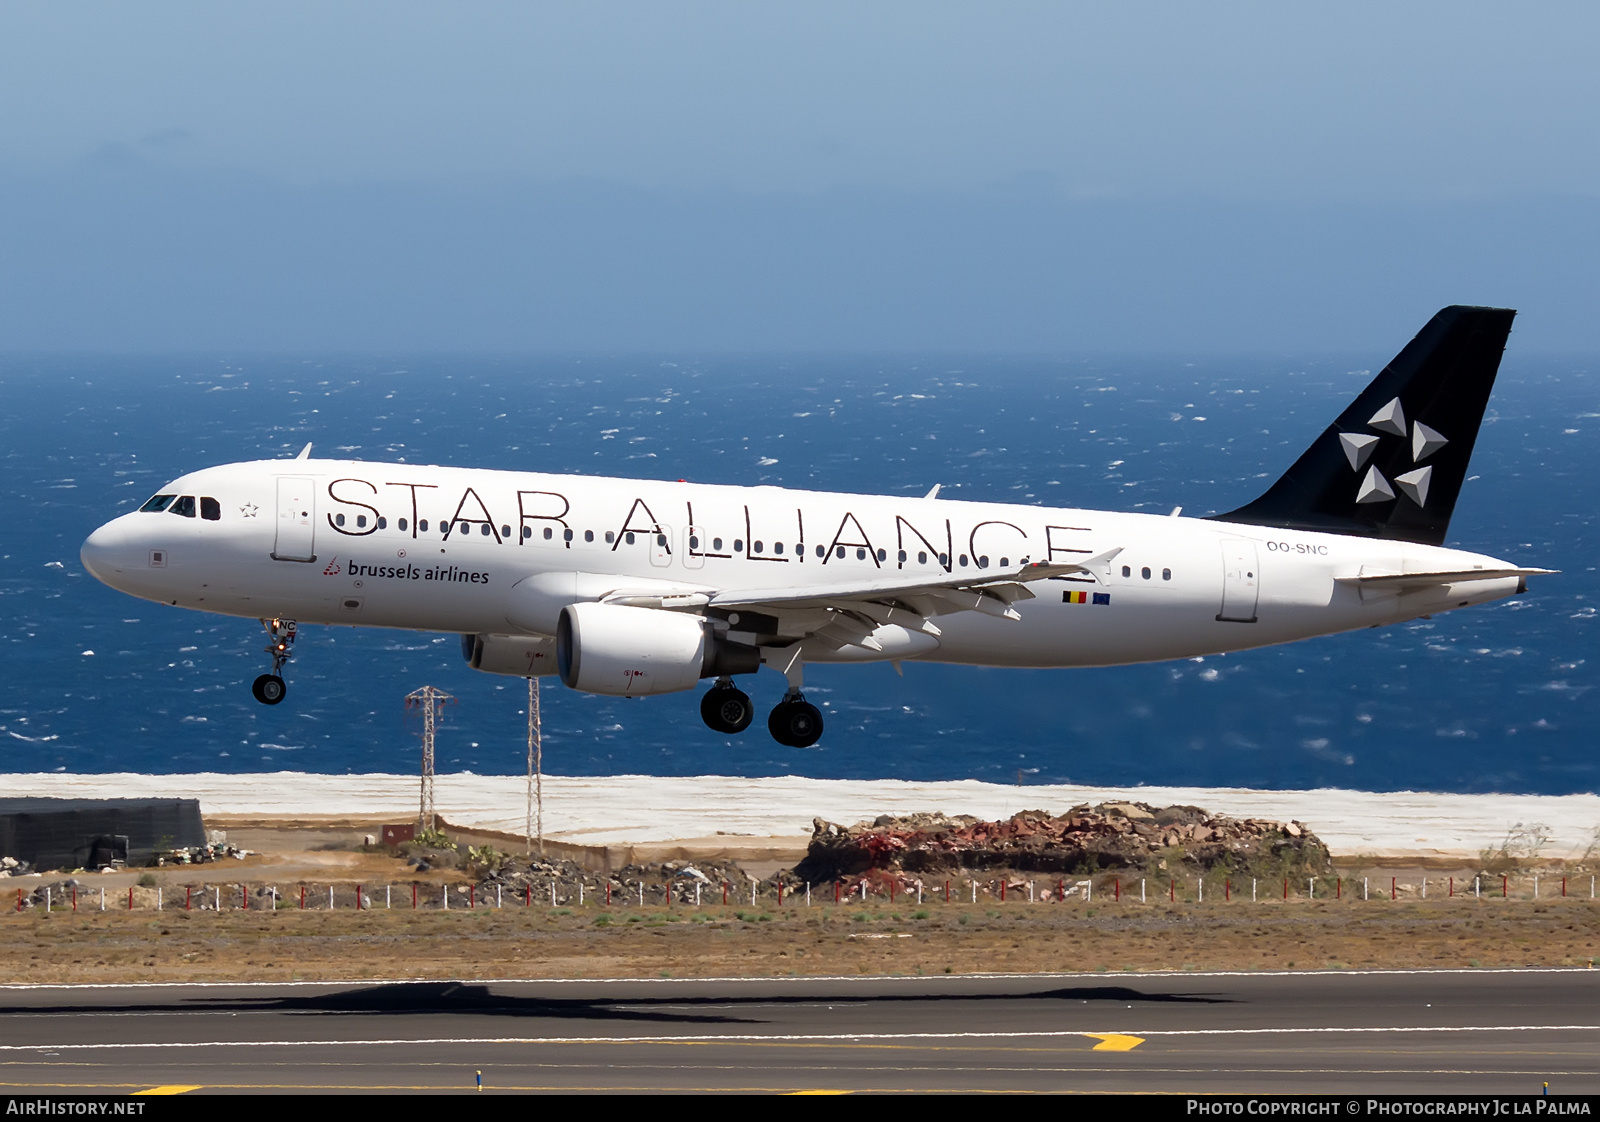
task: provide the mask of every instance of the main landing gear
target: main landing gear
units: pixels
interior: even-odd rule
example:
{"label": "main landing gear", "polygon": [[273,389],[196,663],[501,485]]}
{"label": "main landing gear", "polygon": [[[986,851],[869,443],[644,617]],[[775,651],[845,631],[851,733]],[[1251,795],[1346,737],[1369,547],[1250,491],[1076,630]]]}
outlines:
{"label": "main landing gear", "polygon": [[273,658],[272,671],[256,678],[252,686],[252,692],[257,701],[267,705],[275,705],[281,702],[286,694],[287,687],[281,675],[282,668],[290,657],[297,632],[296,621],[279,619],[265,620],[261,623],[269,632],[271,639],[268,647],[263,650]]}
{"label": "main landing gear", "polygon": [[[775,651],[768,663],[780,669],[788,681],[788,688],[783,698],[768,716],[768,730],[777,742],[788,747],[805,748],[814,745],[823,734],[824,724],[820,710],[804,700],[802,693],[803,671],[798,647]],[[701,714],[706,725],[720,734],[738,734],[752,723],[753,709],[749,696],[735,686],[729,677],[720,677],[702,699]]]}
{"label": "main landing gear", "polygon": [[732,684],[731,678],[721,677],[702,698],[701,715],[706,725],[714,731],[725,734],[736,734],[745,730],[753,720],[753,707],[749,696]]}
{"label": "main landing gear", "polygon": [[768,724],[769,732],[778,743],[789,747],[802,748],[810,747],[820,739],[824,726],[820,710],[804,700],[798,690],[787,692],[777,706],[769,713]]}

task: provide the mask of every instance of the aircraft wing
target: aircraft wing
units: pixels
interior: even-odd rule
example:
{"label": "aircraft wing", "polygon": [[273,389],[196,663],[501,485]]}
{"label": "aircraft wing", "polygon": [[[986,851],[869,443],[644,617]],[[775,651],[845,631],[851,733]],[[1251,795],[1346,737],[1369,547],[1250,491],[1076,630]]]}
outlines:
{"label": "aircraft wing", "polygon": [[884,649],[873,634],[881,627],[894,626],[935,638],[942,634],[932,619],[955,612],[976,611],[999,618],[1021,619],[1012,604],[1035,597],[1027,583],[1081,573],[1103,582],[1111,560],[1123,551],[1118,547],[1076,562],[1028,562],[964,575],[898,574],[760,589],[720,590],[703,586],[656,586],[654,582],[622,581],[597,597],[603,602],[642,607],[701,612],[738,621],[737,629],[757,635],[756,642],[781,645],[813,637],[836,649],[854,644],[872,652]]}
{"label": "aircraft wing", "polygon": [[1100,579],[1096,570],[1122,551],[1120,547],[1078,562],[1030,562],[1003,569],[981,571],[973,574],[930,579],[927,575],[907,576],[901,575],[779,588],[717,592],[710,600],[713,607],[738,607],[828,605],[842,601],[891,603],[904,598],[929,598],[965,604],[973,597],[987,598],[1003,606],[1034,595],[1023,586],[1029,582],[1073,574],[1087,574]]}
{"label": "aircraft wing", "polygon": [[881,627],[895,626],[936,639],[941,633],[933,618],[960,611],[976,611],[999,618],[1021,619],[1012,604],[1034,597],[1026,583],[1083,572],[1101,580],[1098,570],[1120,551],[1120,547],[1078,562],[1036,562],[960,576],[896,575],[806,586],[718,592],[711,597],[709,608],[745,609],[776,622],[776,638],[788,641],[801,638],[816,639],[836,649],[855,645],[870,651],[884,650],[874,633]]}

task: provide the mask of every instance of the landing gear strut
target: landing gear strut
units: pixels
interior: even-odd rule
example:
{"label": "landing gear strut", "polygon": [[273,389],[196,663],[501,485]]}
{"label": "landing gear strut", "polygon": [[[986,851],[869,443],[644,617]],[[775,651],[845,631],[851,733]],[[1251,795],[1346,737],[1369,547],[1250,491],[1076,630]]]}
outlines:
{"label": "landing gear strut", "polygon": [[784,697],[768,716],[768,731],[778,743],[788,747],[807,748],[816,743],[823,733],[824,724],[820,710],[803,699],[803,660],[800,646],[796,644],[786,648],[762,648],[763,661],[785,675],[788,687]]}
{"label": "landing gear strut", "polygon": [[706,725],[716,732],[727,734],[736,734],[745,730],[751,723],[753,716],[753,707],[749,696],[735,686],[728,677],[718,679],[711,689],[703,696],[701,703],[701,714]]}
{"label": "landing gear strut", "polygon": [[287,687],[281,675],[282,668],[290,657],[297,632],[296,621],[277,619],[260,621],[270,634],[271,641],[265,650],[273,659],[272,672],[257,677],[252,686],[253,696],[262,704],[275,705],[281,702],[286,694]]}

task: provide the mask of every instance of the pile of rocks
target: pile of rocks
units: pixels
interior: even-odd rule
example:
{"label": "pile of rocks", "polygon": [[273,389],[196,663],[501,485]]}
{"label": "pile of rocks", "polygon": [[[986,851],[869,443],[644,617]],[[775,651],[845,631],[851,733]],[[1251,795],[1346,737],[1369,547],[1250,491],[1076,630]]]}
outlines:
{"label": "pile of rocks", "polygon": [[1155,807],[1133,801],[1080,806],[1058,816],[1042,810],[1022,812],[1005,821],[982,821],[970,816],[931,814],[881,818],[847,827],[816,818],[808,854],[794,872],[809,881],[835,880],[877,870],[928,873],[962,870],[1009,869],[1056,873],[1092,873],[1103,870],[1268,869],[1288,875],[1318,875],[1330,869],[1329,850],[1303,823],[1227,818],[1190,806]]}

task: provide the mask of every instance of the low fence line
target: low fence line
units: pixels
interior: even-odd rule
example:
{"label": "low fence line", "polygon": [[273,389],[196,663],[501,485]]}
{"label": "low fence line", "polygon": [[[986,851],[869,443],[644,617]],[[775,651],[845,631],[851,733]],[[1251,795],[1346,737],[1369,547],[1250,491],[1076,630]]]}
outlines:
{"label": "low fence line", "polygon": [[[930,885],[919,877],[870,875],[819,882],[783,878],[749,882],[749,906],[814,907],[813,890],[831,885],[833,906],[857,906],[873,901],[892,906],[963,903],[951,885],[967,880],[969,904],[990,904],[1093,903],[1096,880],[1115,905],[1132,906],[1149,904],[1147,878],[1139,878],[1137,896],[1125,890],[1120,875],[1046,881],[1042,889],[1037,878],[950,878]],[[605,907],[702,905],[703,889],[714,886],[706,880],[683,878],[675,882],[609,879],[591,886],[586,880],[569,887],[553,879],[548,882],[548,907],[594,907],[603,886]],[[1560,875],[1558,889],[1546,876],[1474,875],[1469,893],[1472,901],[1538,902],[1559,899],[1596,899],[1597,879]],[[453,903],[451,885],[442,885],[436,906],[422,895],[423,882],[410,881],[410,909],[468,910],[536,907],[533,881],[524,882],[522,893],[506,896],[504,882],[493,882],[493,895],[479,895],[477,882],[457,885]],[[220,885],[183,886],[185,912],[262,909],[274,911],[289,907],[276,884],[261,884],[252,892],[248,883],[232,882],[226,910]],[[1297,900],[1330,904],[1373,901],[1371,878],[1362,876],[1356,894],[1354,878],[1334,877],[1331,894],[1325,878],[1307,877],[1303,885],[1284,876],[1267,903]],[[1468,887],[1451,876],[1405,881],[1391,875],[1388,894],[1377,894],[1378,901],[1427,900],[1429,884],[1446,900],[1469,899]],[[79,911],[79,884],[17,888],[14,911]],[[1218,877],[1168,877],[1168,904],[1205,904],[1207,883],[1211,884],[1211,905],[1217,906]],[[352,886],[329,883],[324,910],[374,910],[372,886],[356,883],[342,906],[338,896]],[[164,910],[163,885],[127,888],[126,911],[141,907]],[[320,900],[322,884],[299,883],[298,910],[308,910],[308,889]],[[1221,906],[1235,905],[1234,888],[1231,876],[1220,877]],[[728,880],[720,883],[721,905],[743,898]],[[382,910],[394,910],[393,882],[383,885]],[[1250,903],[1260,903],[1260,878],[1250,878]],[[107,911],[104,886],[98,890],[98,912]],[[1343,891],[1349,879],[1353,892]]]}

